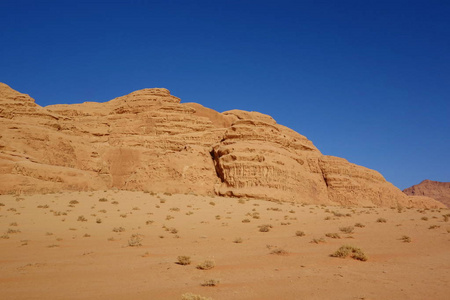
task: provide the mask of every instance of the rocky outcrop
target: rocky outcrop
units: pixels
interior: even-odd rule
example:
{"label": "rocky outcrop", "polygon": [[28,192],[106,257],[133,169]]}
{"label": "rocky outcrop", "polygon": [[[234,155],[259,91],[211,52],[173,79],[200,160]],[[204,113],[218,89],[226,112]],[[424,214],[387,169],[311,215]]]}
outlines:
{"label": "rocky outcrop", "polygon": [[270,116],[254,112],[235,110],[220,113],[195,103],[183,103],[166,89],[148,89],[140,90],[104,103],[86,102],[82,104],[39,106],[29,96],[13,90],[5,84],[0,84],[0,173],[2,177],[0,184],[0,193],[45,192],[64,190],[94,190],[111,188],[148,191],[259,198],[280,201],[329,204],[390,206],[396,205],[428,207],[439,206],[438,202],[431,200],[414,202],[382,177],[378,172],[352,164],[343,159],[322,155],[310,140],[296,132],[279,124]]}
{"label": "rocky outcrop", "polygon": [[450,207],[450,182],[442,182],[429,180],[425,180],[420,183],[403,190],[404,193],[411,196],[423,196],[427,197],[432,198],[444,204],[448,207]]}

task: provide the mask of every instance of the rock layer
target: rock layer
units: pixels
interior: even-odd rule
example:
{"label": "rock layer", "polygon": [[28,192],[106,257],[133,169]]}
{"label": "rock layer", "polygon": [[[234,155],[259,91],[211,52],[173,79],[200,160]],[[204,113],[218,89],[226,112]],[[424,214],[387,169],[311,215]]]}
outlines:
{"label": "rock layer", "polygon": [[404,193],[411,196],[423,196],[427,197],[432,198],[444,204],[448,207],[450,207],[450,182],[442,182],[429,180],[425,180],[420,183],[403,190]]}
{"label": "rock layer", "polygon": [[39,106],[28,95],[22,94],[0,83],[0,173],[2,177],[0,184],[0,193],[51,192],[62,190],[94,190],[114,188],[118,189],[176,193],[190,193],[256,198],[291,202],[354,205],[440,207],[441,203],[431,200],[414,201],[384,179],[378,172],[349,163],[344,159],[323,155],[307,138],[292,130],[279,124],[271,117],[260,113],[235,110],[220,113],[195,103],[183,103],[166,89],[148,89],[140,90],[104,103],[86,102],[82,104]]}

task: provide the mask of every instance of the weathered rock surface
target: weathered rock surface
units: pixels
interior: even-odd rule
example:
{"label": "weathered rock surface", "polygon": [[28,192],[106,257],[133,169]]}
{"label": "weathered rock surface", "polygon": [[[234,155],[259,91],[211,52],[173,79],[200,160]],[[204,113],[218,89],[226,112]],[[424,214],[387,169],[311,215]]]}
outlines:
{"label": "weathered rock surface", "polygon": [[450,182],[442,182],[429,180],[425,180],[420,183],[403,190],[404,193],[411,196],[423,196],[427,197],[432,198],[443,203],[448,207],[450,207]]}
{"label": "weathered rock surface", "polygon": [[307,138],[288,128],[278,124],[272,117],[260,113],[235,110],[220,113],[195,103],[182,103],[166,89],[143,89],[104,103],[86,102],[82,104],[39,106],[27,95],[17,92],[5,84],[0,83],[0,193],[45,192],[64,190],[95,190],[112,188],[161,192],[233,196],[308,203],[354,205],[438,207],[443,205],[431,199],[415,201],[388,182],[378,172],[352,164],[341,158],[325,156]]}

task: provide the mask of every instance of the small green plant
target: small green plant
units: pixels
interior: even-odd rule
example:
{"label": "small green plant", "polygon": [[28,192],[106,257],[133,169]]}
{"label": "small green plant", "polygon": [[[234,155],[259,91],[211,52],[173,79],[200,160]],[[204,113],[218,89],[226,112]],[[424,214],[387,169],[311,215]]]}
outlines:
{"label": "small green plant", "polygon": [[212,260],[205,260],[204,262],[197,265],[196,268],[202,270],[207,270],[211,269],[215,267],[215,262]]}
{"label": "small green plant", "polygon": [[350,255],[352,259],[363,261],[367,261],[368,258],[360,248],[355,247],[347,245],[343,245],[345,246],[341,246],[337,251],[330,255],[332,257],[345,258]]}
{"label": "small green plant", "polygon": [[187,265],[191,264],[191,260],[190,256],[179,256],[178,255],[176,264],[183,265]]}

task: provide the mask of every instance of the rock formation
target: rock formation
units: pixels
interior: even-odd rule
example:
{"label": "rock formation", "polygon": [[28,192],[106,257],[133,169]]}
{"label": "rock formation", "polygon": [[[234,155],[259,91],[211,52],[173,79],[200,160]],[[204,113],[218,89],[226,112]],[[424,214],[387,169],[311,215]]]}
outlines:
{"label": "rock formation", "polygon": [[386,181],[378,172],[349,163],[345,159],[323,155],[307,138],[288,128],[278,124],[272,117],[260,113],[235,110],[220,113],[194,103],[180,103],[180,99],[171,95],[168,90],[159,88],[140,90],[104,103],[86,102],[82,104],[39,106],[27,95],[17,92],[5,84],[0,83],[0,172],[1,176],[0,193],[18,193],[53,192],[63,190],[95,190],[111,188],[176,193],[190,193],[255,198],[304,203],[355,205],[440,207],[441,203],[431,200],[417,202]]}
{"label": "rock formation", "polygon": [[429,180],[425,180],[420,183],[403,190],[404,193],[411,196],[422,196],[432,198],[443,203],[448,207],[450,207],[450,182],[441,182]]}

